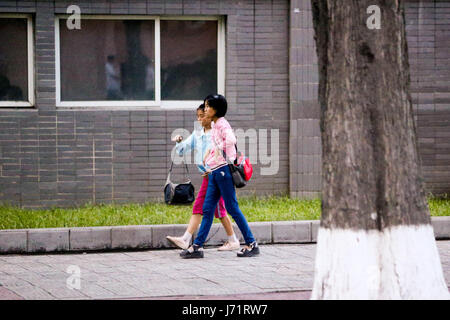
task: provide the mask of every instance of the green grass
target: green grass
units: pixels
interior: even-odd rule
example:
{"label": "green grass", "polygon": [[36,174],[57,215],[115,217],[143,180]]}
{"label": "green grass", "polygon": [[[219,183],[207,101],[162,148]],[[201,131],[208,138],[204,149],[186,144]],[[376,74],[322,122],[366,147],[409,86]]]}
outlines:
{"label": "green grass", "polygon": [[429,209],[432,216],[450,216],[450,196],[445,196],[447,197],[439,198],[433,198],[428,200]]}
{"label": "green grass", "polygon": [[[31,210],[8,206],[0,206],[0,229],[50,228],[59,227],[113,226],[124,225],[178,224],[186,224],[191,216],[192,206],[169,206],[160,202],[150,202],[145,204],[105,205],[87,205],[82,207],[70,209],[57,208],[45,210]],[[312,220],[320,219],[320,199],[304,200],[294,199],[284,196],[272,196],[263,198],[252,197],[239,199],[240,208],[246,216],[249,222],[260,221]],[[429,205],[432,216],[450,216],[450,198],[444,199],[429,199]],[[214,222],[220,222],[216,218]]]}

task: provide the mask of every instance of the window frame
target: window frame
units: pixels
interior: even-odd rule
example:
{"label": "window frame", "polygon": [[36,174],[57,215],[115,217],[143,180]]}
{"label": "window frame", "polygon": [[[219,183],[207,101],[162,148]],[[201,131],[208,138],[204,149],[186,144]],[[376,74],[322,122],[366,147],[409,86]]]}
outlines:
{"label": "window frame", "polygon": [[219,94],[225,94],[225,21],[223,16],[170,16],[124,15],[82,15],[81,19],[108,20],[155,20],[155,33],[154,37],[155,45],[155,100],[127,100],[79,101],[61,101],[61,80],[60,51],[60,33],[59,31],[60,19],[66,19],[71,16],[66,14],[55,15],[55,67],[56,99],[56,107],[61,108],[76,108],[116,110],[144,109],[145,110],[174,110],[181,109],[194,110],[204,101],[198,100],[161,100],[161,55],[160,24],[161,20],[185,20],[218,21],[217,40],[217,86]]}
{"label": "window frame", "polygon": [[0,13],[0,19],[5,18],[10,18],[27,19],[27,57],[28,71],[27,75],[28,79],[28,100],[20,101],[0,101],[0,108],[34,107],[35,103],[34,86],[35,88],[34,69],[34,45],[33,22],[33,18],[30,14]]}

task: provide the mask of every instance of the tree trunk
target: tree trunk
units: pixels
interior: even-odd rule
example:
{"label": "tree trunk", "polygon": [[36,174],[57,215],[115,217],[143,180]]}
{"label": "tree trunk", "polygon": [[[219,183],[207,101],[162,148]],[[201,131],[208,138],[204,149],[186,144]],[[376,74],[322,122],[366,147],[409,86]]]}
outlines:
{"label": "tree trunk", "polygon": [[[312,0],[312,7],[319,68],[319,100],[321,108],[321,127],[323,154],[322,216],[318,236],[313,299],[422,299],[449,298],[448,289],[445,282],[432,228],[420,171],[416,137],[409,87],[410,81],[403,8],[399,1],[381,1],[365,0],[351,1],[329,0]],[[369,29],[366,24],[368,18],[367,7],[375,4],[381,9],[381,29]]]}

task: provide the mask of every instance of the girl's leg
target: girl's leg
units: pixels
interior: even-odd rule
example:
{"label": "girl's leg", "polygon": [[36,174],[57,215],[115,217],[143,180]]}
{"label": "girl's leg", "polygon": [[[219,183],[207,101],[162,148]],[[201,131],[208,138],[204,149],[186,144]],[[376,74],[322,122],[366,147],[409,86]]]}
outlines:
{"label": "girl's leg", "polygon": [[227,233],[228,239],[222,246],[218,248],[218,251],[231,251],[240,249],[240,243],[238,239],[237,239],[233,229],[231,220],[228,215],[225,216],[220,218],[221,221]]}
{"label": "girl's leg", "polygon": [[201,186],[196,199],[193,206],[193,213],[190,219],[187,229],[184,234],[184,235],[180,237],[169,236],[165,237],[172,243],[176,246],[182,249],[186,249],[189,247],[192,237],[194,233],[197,229],[201,221],[202,215],[202,209],[207,190],[208,183],[208,179],[204,178],[202,182]]}
{"label": "girl's leg", "polygon": [[216,183],[224,200],[226,209],[233,218],[238,226],[247,244],[255,243],[255,240],[247,222],[239,207],[236,196],[235,188],[232,179],[230,169],[226,166],[217,170],[217,179]]}
{"label": "girl's leg", "polygon": [[220,197],[220,191],[216,183],[216,173],[214,170],[209,176],[208,188],[203,206],[203,216],[200,228],[197,236],[194,242],[194,244],[201,247],[204,243],[212,225],[215,210]]}
{"label": "girl's leg", "polygon": [[227,214],[223,198],[221,196],[215,211],[215,217],[220,219],[223,226],[229,238],[233,236],[234,236],[234,229],[233,231],[231,220]]}
{"label": "girl's leg", "polygon": [[225,217],[221,217],[220,220],[226,232],[228,237],[230,237],[234,235],[234,231],[232,227],[231,219],[230,219],[227,214]]}
{"label": "girl's leg", "polygon": [[217,209],[216,208],[217,217],[223,217],[227,216],[227,212],[225,207],[225,203],[224,202],[223,197],[220,197]]}
{"label": "girl's leg", "polygon": [[170,236],[166,236],[167,240],[168,240],[173,244],[178,247],[182,249],[187,249],[189,246],[191,242],[193,234],[197,229],[201,221],[201,217],[203,217],[199,214],[193,214],[190,219],[187,229],[184,234],[183,236],[179,237]]}
{"label": "girl's leg", "polygon": [[192,211],[194,215],[197,214],[201,214],[203,213],[202,208],[203,210],[203,205],[207,191],[208,183],[208,177],[204,177],[202,180],[202,183],[194,203],[193,207],[193,211]]}
{"label": "girl's leg", "polygon": [[194,233],[197,229],[201,221],[202,211],[202,209],[206,195],[207,191],[208,183],[208,178],[204,177],[202,181],[202,183],[193,206],[193,214],[188,225],[187,232],[192,235],[194,234]]}
{"label": "girl's leg", "polygon": [[241,247],[238,239],[237,239],[233,229],[231,220],[228,215],[225,206],[224,201],[222,197],[220,197],[218,206],[217,207],[215,213],[216,218],[219,218],[228,236],[228,240],[222,246],[217,249],[220,251],[226,251],[237,250]]}
{"label": "girl's leg", "polygon": [[200,224],[202,217],[202,215],[200,214],[193,214],[191,217],[186,231],[190,234],[193,235],[194,233],[198,228]]}

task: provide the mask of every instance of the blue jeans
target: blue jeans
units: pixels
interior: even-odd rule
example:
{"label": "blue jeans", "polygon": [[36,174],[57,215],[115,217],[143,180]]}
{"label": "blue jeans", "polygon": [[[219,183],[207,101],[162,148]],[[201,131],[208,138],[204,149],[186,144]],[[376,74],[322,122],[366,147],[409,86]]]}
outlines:
{"label": "blue jeans", "polygon": [[197,237],[193,243],[202,247],[204,243],[212,225],[214,216],[214,212],[221,195],[224,200],[226,210],[231,215],[238,226],[247,244],[249,244],[255,241],[246,219],[240,209],[237,201],[235,187],[233,183],[231,173],[228,166],[223,167],[215,170],[209,175],[209,181],[206,195],[203,207],[203,216],[201,225]]}

